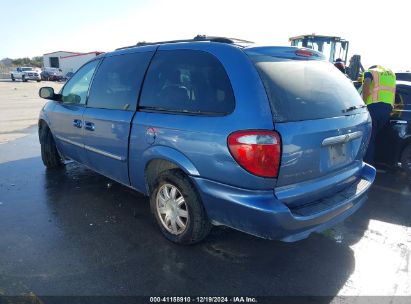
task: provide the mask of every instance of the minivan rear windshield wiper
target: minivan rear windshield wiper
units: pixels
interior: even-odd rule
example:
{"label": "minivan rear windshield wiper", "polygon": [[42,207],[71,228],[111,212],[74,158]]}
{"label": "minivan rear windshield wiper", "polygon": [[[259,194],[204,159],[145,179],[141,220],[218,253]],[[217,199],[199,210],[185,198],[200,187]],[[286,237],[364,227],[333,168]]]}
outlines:
{"label": "minivan rear windshield wiper", "polygon": [[360,109],[366,107],[365,103],[364,105],[360,105],[352,106],[344,110],[341,111],[345,113],[347,112],[354,111],[352,110]]}

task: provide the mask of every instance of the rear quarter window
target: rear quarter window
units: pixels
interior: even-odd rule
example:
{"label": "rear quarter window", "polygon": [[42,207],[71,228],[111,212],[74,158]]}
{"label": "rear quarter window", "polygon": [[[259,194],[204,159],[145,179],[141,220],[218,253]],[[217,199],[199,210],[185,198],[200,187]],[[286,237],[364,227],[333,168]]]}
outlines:
{"label": "rear quarter window", "polygon": [[140,102],[140,108],[145,109],[172,112],[198,114],[213,114],[222,115],[230,113],[234,110],[235,102],[231,84],[225,70],[220,62],[212,55],[203,51],[185,50],[174,50],[172,51],[158,51],[155,55],[147,73],[143,87]]}
{"label": "rear quarter window", "polygon": [[[351,81],[342,73],[331,64],[323,61],[290,60],[261,55],[250,55],[259,73],[265,87],[270,102],[274,120],[275,122],[308,120],[335,117],[346,115],[345,110],[353,106],[360,106],[365,104],[362,99],[355,89]],[[352,114],[365,109],[357,109],[348,113]]]}

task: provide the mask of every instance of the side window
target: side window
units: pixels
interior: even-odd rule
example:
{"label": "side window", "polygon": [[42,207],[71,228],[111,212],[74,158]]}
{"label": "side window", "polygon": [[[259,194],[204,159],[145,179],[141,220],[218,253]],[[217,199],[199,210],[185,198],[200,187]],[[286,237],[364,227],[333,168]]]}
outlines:
{"label": "side window", "polygon": [[182,112],[205,114],[227,114],[233,112],[235,105],[235,101],[230,81],[221,63],[212,55],[203,51],[183,50],[176,50],[172,51],[158,51],[155,56],[149,69],[143,87],[139,106],[143,109],[151,109],[163,111]]}
{"label": "side window", "polygon": [[401,110],[404,106],[404,99],[403,94],[401,94],[398,90],[395,95],[394,109],[399,110]]}
{"label": "side window", "polygon": [[410,89],[407,93],[403,92],[400,92],[401,96],[402,95],[404,103],[404,105],[409,107],[410,105],[411,107],[411,94]]}
{"label": "side window", "polygon": [[63,89],[62,94],[62,102],[66,104],[78,104],[83,105],[86,103],[86,99],[89,86],[94,72],[97,66],[99,61],[95,60],[85,65],[81,68],[77,72],[68,82]]}
{"label": "side window", "polygon": [[396,91],[394,107],[396,109],[404,109],[404,107],[409,106],[411,105],[411,95],[407,92],[402,90],[398,90]]}
{"label": "side window", "polygon": [[144,52],[140,53],[134,53],[114,56],[105,58],[96,73],[90,91],[87,107],[97,108],[112,109],[129,110],[134,111],[136,107],[138,95],[145,72],[152,56],[153,52]]}
{"label": "side window", "polygon": [[392,114],[391,112],[391,116],[396,117],[400,117],[402,114],[402,110],[407,110],[410,108],[411,104],[411,95],[406,91],[402,90],[398,90],[398,86],[397,89],[395,96],[394,108]]}

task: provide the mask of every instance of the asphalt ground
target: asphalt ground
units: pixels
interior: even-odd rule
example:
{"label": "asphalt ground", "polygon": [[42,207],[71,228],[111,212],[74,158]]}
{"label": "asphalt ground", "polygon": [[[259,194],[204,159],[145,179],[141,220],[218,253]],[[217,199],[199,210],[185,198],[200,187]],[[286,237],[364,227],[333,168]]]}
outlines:
{"label": "asphalt ground", "polygon": [[[411,246],[411,179],[396,170],[380,171],[371,189],[367,203],[356,213],[343,223],[321,234],[313,234],[308,239],[294,243],[286,243],[264,240],[222,227],[214,228],[208,238],[195,246],[180,246],[167,241],[161,234],[151,217],[147,198],[76,163],[68,163],[62,170],[46,170],[42,163],[35,122],[43,101],[33,95],[39,85],[35,83],[0,82],[0,126],[8,126],[4,119],[19,126],[2,132],[6,139],[0,144],[0,296],[33,295],[41,302],[43,296],[203,296],[287,296],[294,295],[339,297],[340,303],[352,296],[386,296],[387,301],[398,296],[411,296],[410,254]],[[20,113],[25,113],[25,122],[18,121]],[[25,112],[26,103],[31,110]],[[411,298],[400,298],[406,302]]]}

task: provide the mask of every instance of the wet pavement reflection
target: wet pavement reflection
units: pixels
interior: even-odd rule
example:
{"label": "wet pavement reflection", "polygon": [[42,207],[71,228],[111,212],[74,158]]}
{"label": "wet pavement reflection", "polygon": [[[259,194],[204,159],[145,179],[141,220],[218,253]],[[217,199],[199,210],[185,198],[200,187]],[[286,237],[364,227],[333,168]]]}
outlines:
{"label": "wet pavement reflection", "polygon": [[0,295],[18,295],[32,293],[39,295],[303,295],[341,295],[378,294],[391,295],[411,293],[409,266],[411,242],[411,180],[397,172],[379,174],[366,205],[344,223],[322,234],[312,235],[309,239],[290,244],[259,239],[227,228],[215,228],[203,243],[193,246],[180,246],[172,244],[161,235],[151,217],[147,198],[74,162],[67,164],[63,170],[46,170],[41,162],[35,129],[30,135],[0,146]]}

